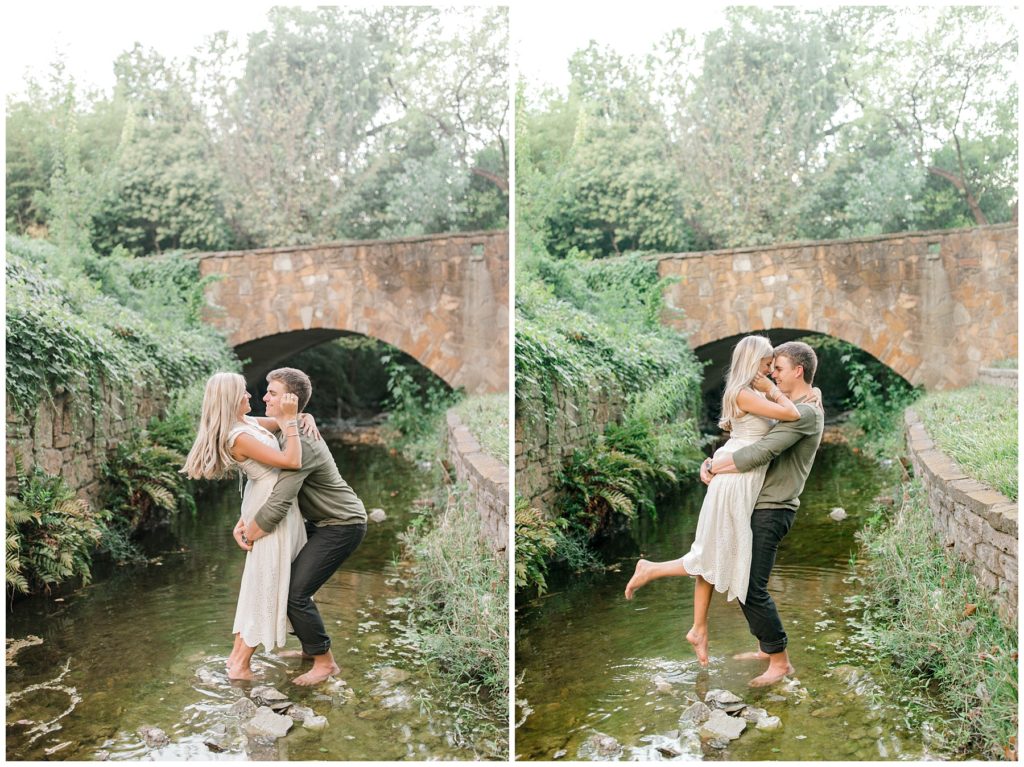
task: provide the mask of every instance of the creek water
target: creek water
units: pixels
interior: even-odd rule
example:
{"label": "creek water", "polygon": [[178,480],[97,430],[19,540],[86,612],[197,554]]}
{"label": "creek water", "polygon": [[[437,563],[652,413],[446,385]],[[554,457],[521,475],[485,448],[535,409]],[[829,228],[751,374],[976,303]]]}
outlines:
{"label": "creek water", "polygon": [[[232,645],[231,628],[244,556],[229,535],[241,505],[236,485],[228,481],[200,499],[197,515],[180,515],[157,541],[148,541],[152,565],[118,570],[59,602],[41,597],[19,601],[7,612],[7,643],[32,636],[42,640],[17,652],[6,670],[7,760],[232,759],[325,760],[472,759],[475,755],[449,714],[448,701],[431,699],[430,672],[402,631],[407,615],[401,604],[404,583],[397,536],[412,521],[414,501],[430,487],[427,473],[380,447],[331,447],[342,473],[369,508],[385,508],[387,519],[370,524],[362,545],[316,596],[341,669],[340,680],[309,688],[293,686],[288,681],[309,666],[294,658],[283,659],[259,650],[254,657],[255,685],[270,685],[329,721],[324,731],[305,730],[299,722],[276,744],[247,739],[229,709],[252,685],[227,679],[224,664]],[[169,737],[167,744],[147,746],[139,728],[158,727]],[[297,640],[290,636],[288,648],[298,649]]]}
{"label": "creek water", "polygon": [[[693,580],[685,577],[651,581],[629,602],[622,595],[638,555],[654,560],[674,559],[689,550],[705,490],[698,480],[678,498],[658,505],[658,521],[637,525],[611,552],[615,562],[607,572],[550,583],[550,594],[519,606],[516,617],[516,710],[515,751],[518,759],[729,760],[903,760],[945,758],[934,723],[921,718],[916,707],[885,692],[883,666],[875,662],[853,638],[860,612],[851,598],[871,585],[856,574],[856,533],[870,513],[873,498],[892,484],[892,474],[842,445],[822,445],[792,529],[782,544],[769,586],[789,634],[789,652],[797,672],[789,682],[754,691],[746,683],[764,669],[764,662],[734,660],[733,654],[757,649],[737,602],[715,593],[709,616],[710,664],[702,670],[684,636],[692,621]],[[752,724],[723,750],[703,745],[693,725],[679,724],[681,712],[712,689],[726,689],[781,720],[781,729],[762,732]],[[842,507],[848,516],[839,522],[829,516],[833,508]]]}

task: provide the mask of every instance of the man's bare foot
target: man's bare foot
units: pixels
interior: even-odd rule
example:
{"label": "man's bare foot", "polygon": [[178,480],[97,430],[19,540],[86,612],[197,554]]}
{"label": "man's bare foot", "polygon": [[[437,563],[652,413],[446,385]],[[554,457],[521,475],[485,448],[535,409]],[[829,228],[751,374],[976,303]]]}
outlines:
{"label": "man's bare foot", "polygon": [[748,686],[753,687],[765,687],[776,683],[782,680],[788,675],[795,673],[795,669],[790,663],[786,667],[778,666],[771,666],[762,674],[748,682]]}
{"label": "man's bare foot", "polygon": [[701,633],[697,632],[696,628],[691,628],[686,635],[686,639],[694,648],[699,664],[703,667],[708,667],[708,638],[706,633]]}
{"label": "man's bare foot", "polygon": [[283,658],[294,658],[311,659],[315,657],[300,650],[283,650],[277,653],[277,656]]}
{"label": "man's bare foot", "polygon": [[340,672],[340,667],[332,661],[330,664],[319,664],[315,663],[312,669],[292,680],[294,684],[302,686],[309,686],[321,683],[333,675]]}
{"label": "man's bare foot", "polygon": [[229,679],[236,680],[254,680],[254,675],[251,669],[248,665],[244,666],[239,665],[237,666],[229,667],[228,674]]}
{"label": "man's bare foot", "polygon": [[649,578],[650,561],[641,558],[636,564],[634,573],[627,585],[625,592],[625,599],[632,600],[636,590],[645,585]]}
{"label": "man's bare foot", "polygon": [[758,651],[738,653],[732,656],[733,659],[738,660],[769,660],[770,656],[762,651],[758,650]]}

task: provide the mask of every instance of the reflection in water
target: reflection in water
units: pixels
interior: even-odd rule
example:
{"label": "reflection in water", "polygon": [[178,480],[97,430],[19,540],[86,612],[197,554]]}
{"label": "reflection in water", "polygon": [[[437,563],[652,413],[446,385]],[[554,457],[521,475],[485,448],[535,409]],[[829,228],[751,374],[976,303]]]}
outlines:
{"label": "reflection in water", "polygon": [[[35,634],[44,642],[20,650],[7,670],[7,759],[100,759],[106,751],[112,759],[294,759],[317,760],[473,758],[450,742],[443,714],[423,714],[417,700],[428,695],[427,671],[403,638],[402,572],[394,565],[399,549],[396,535],[409,524],[412,501],[427,489],[427,477],[381,448],[334,447],[341,471],[370,508],[385,508],[387,520],[370,526],[363,544],[315,597],[331,636],[343,681],[302,689],[288,682],[305,668],[298,659],[282,659],[259,651],[252,661],[258,684],[274,685],[296,703],[328,718],[328,729],[318,733],[297,725],[275,745],[247,744],[230,709],[246,687],[227,680],[224,664],[231,647],[231,628],[244,557],[229,535],[241,507],[236,485],[228,481],[200,501],[198,514],[177,519],[172,529],[150,544],[155,564],[116,572],[58,602],[39,598],[18,602],[7,616],[7,637],[19,639]],[[166,745],[153,738],[148,746],[140,728],[155,727],[167,733]],[[288,648],[299,649],[293,637]]]}
{"label": "reflection in water", "polygon": [[[641,589],[632,603],[621,594],[638,555],[655,560],[672,559],[689,550],[705,488],[697,482],[693,491],[659,509],[659,521],[640,524],[634,533],[638,545],[620,541],[621,570],[550,584],[552,594],[521,607],[516,614],[516,652],[518,720],[530,711],[514,734],[517,759],[632,759],[831,760],[918,759],[936,755],[917,724],[895,702],[883,706],[869,692],[874,684],[869,673],[860,668],[859,648],[850,644],[857,612],[848,602],[853,593],[870,586],[850,576],[849,562],[858,547],[854,534],[866,518],[871,501],[882,488],[879,467],[840,446],[822,446],[791,532],[784,542],[769,586],[789,634],[791,659],[796,668],[796,682],[756,691],[745,683],[763,670],[763,662],[732,660],[732,654],[757,649],[738,604],[716,593],[710,612],[710,665],[702,670],[684,636],[692,621],[693,582],[688,578],[658,580]],[[727,689],[782,720],[782,729],[771,732],[749,728],[724,751],[703,751],[699,738],[678,719],[688,706],[712,688]],[[849,516],[840,523],[828,517],[834,507],[843,507]],[[613,742],[594,735],[612,736],[623,748],[617,758]]]}

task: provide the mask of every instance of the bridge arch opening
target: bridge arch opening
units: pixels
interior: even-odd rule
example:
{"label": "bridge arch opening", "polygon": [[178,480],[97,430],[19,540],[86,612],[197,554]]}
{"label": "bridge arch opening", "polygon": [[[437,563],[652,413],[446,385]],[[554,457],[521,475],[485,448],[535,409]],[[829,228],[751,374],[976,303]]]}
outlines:
{"label": "bridge arch opening", "polygon": [[[701,423],[704,430],[716,432],[726,377],[733,349],[740,339],[748,335],[765,335],[775,347],[788,341],[798,340],[806,342],[814,348],[818,357],[818,368],[813,383],[822,390],[827,419],[848,411],[853,394],[850,380],[854,364],[863,365],[881,386],[884,391],[891,388],[908,389],[912,386],[904,376],[862,348],[843,338],[811,330],[787,328],[774,328],[769,330],[732,335],[700,346],[695,349],[698,360],[705,365],[702,385],[703,409]],[[848,363],[841,359],[846,355],[852,356]]]}
{"label": "bridge arch opening", "polygon": [[307,409],[321,422],[332,421],[340,426],[343,422],[363,424],[378,420],[386,412],[390,394],[388,386],[392,366],[395,362],[404,369],[405,378],[421,392],[451,392],[453,387],[411,355],[381,339],[355,332],[326,329],[314,329],[279,334],[248,342],[235,348],[236,353],[243,362],[243,375],[254,398],[252,405],[254,415],[263,414],[262,398],[267,389],[266,374],[277,367],[296,367],[310,376],[314,391]]}

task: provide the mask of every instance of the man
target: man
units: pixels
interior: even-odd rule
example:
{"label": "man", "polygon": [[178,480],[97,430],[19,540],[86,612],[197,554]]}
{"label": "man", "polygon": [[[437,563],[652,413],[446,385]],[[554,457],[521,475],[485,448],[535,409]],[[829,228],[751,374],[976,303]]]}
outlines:
{"label": "man", "polygon": [[768,669],[748,683],[754,687],[772,685],[794,671],[786,649],[788,640],[775,604],[766,588],[779,545],[793,524],[799,500],[823,434],[824,416],[822,410],[807,402],[813,398],[812,384],[818,360],[813,348],[801,342],[787,342],[775,348],[772,377],[779,388],[797,407],[801,418],[791,422],[780,422],[760,440],[731,454],[707,459],[701,466],[701,478],[707,485],[715,474],[748,470],[770,463],[751,517],[752,539],[751,566],[746,600],[741,606],[751,632],[758,639],[760,651],[733,656],[738,659],[768,659]]}
{"label": "man", "polygon": [[[367,531],[367,516],[363,503],[342,477],[325,442],[302,434],[302,466],[296,471],[283,471],[270,497],[246,527],[240,520],[233,534],[240,547],[249,550],[284,518],[296,497],[306,525],[308,540],[292,563],[287,613],[291,625],[302,646],[302,654],[313,658],[313,668],[292,680],[295,684],[307,686],[321,682],[340,671],[331,651],[331,641],[312,597],[358,546]],[[278,416],[282,394],[290,393],[297,395],[300,414],[308,403],[312,389],[308,375],[294,368],[279,368],[267,374],[268,390],[264,398],[267,417]],[[247,648],[249,658],[256,648]]]}

